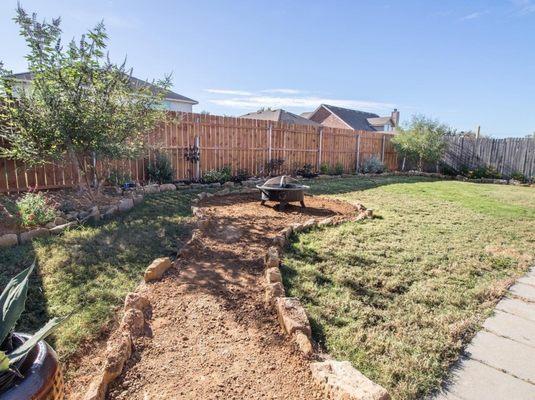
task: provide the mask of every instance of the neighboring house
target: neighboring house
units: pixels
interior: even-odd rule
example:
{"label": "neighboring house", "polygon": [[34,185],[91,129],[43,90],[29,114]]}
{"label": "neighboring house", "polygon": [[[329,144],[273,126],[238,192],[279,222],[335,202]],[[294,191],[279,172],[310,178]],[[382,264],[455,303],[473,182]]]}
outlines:
{"label": "neighboring house", "polygon": [[267,109],[269,110],[261,110],[240,116],[240,118],[255,119],[266,120],[271,121],[282,122],[290,124],[303,125],[307,125],[320,126],[320,124],[316,122],[295,114],[282,109],[273,110]]}
{"label": "neighboring house", "polygon": [[324,126],[347,129],[371,131],[393,131],[399,125],[399,111],[395,108],[389,117],[381,117],[376,114],[323,104],[312,112],[302,113],[301,116]]}
{"label": "neighboring house", "polygon": [[[192,112],[192,106],[198,104],[198,102],[194,100],[171,91],[167,91],[163,104],[165,110],[177,112]],[[28,88],[31,84],[33,77],[33,73],[29,72],[13,74],[12,76],[21,83],[23,88]],[[134,85],[148,85],[154,91],[158,90],[157,87],[147,82],[131,76]]]}

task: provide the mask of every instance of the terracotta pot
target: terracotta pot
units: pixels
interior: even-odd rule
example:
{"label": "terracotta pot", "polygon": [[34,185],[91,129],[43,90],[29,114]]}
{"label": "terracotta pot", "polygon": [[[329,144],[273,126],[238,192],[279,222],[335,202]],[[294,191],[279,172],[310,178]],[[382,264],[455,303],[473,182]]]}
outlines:
{"label": "terracotta pot", "polygon": [[[19,369],[24,378],[17,378],[12,385],[7,391],[0,393],[0,400],[64,400],[64,392],[63,381],[60,366],[54,351],[45,341],[40,341],[28,355],[22,364]],[[31,336],[23,334],[13,334],[23,340],[26,340]]]}

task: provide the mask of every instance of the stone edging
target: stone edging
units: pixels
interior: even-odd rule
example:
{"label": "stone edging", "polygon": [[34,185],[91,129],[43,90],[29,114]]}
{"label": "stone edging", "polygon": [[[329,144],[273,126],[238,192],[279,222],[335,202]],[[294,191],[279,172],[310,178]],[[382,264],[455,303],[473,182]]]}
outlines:
{"label": "stone edging", "polygon": [[280,270],[280,253],[287,244],[292,233],[303,232],[315,227],[328,226],[334,226],[344,222],[361,220],[367,218],[373,218],[373,210],[367,209],[361,204],[357,204],[358,215],[355,217],[336,220],[332,217],[319,220],[311,219],[302,224],[296,224],[282,229],[273,240],[273,245],[268,250],[264,258],[265,274],[265,301],[267,306],[275,308],[278,320],[285,334],[293,340],[304,355],[315,360],[310,366],[312,375],[315,381],[323,386],[326,395],[332,399],[362,399],[387,400],[391,397],[384,388],[370,380],[352,366],[350,362],[333,360],[330,356],[315,354],[311,336],[311,326],[305,311],[298,298],[286,297]]}

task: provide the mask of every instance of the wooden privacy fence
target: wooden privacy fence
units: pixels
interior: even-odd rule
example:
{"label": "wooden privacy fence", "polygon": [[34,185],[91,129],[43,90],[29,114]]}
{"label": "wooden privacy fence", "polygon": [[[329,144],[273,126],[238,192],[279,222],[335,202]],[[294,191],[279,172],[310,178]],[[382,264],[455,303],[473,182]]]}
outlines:
{"label": "wooden privacy fence", "polygon": [[[317,171],[323,163],[333,167],[337,164],[342,165],[346,173],[356,172],[368,158],[374,156],[383,161],[389,170],[397,169],[397,155],[390,141],[393,135],[388,133],[359,131],[334,128],[303,125],[292,125],[276,122],[199,114],[185,113],[179,115],[178,121],[163,124],[148,135],[147,140],[149,150],[145,156],[134,160],[123,160],[106,163],[109,172],[116,170],[130,175],[133,180],[140,182],[147,182],[146,167],[154,158],[157,151],[164,153],[168,156],[172,163],[176,180],[199,178],[206,171],[229,166],[234,173],[240,170],[245,170],[252,175],[265,175],[266,165],[272,160],[279,159],[284,160],[279,173],[290,173],[308,163]],[[75,168],[67,162],[47,164],[41,167],[26,169],[24,165],[11,160],[0,159],[0,192],[22,191],[32,188],[42,189],[74,186],[79,181]],[[186,151],[197,143],[200,151],[200,160],[198,165],[190,162],[184,156]]]}
{"label": "wooden privacy fence", "polygon": [[480,166],[492,166],[503,175],[507,177],[516,172],[522,173],[525,177],[530,178],[535,176],[535,139],[529,138],[508,138],[504,139],[482,138],[448,137],[448,148],[444,158],[445,163],[458,171],[463,167],[474,169]]}

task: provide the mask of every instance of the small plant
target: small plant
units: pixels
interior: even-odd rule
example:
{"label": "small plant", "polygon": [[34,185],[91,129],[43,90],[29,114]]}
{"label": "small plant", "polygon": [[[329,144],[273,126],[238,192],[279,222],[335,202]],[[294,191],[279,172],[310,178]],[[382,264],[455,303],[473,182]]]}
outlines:
{"label": "small plant", "polygon": [[364,162],[361,169],[363,173],[381,173],[385,171],[385,167],[383,163],[375,156],[372,156]]}
{"label": "small plant", "polygon": [[332,170],[331,173],[333,175],[342,175],[344,172],[344,167],[342,163],[336,163],[336,164]]}
{"label": "small plant", "polygon": [[17,209],[23,226],[32,226],[43,225],[53,220],[55,216],[54,209],[47,203],[45,197],[40,193],[27,192],[21,199],[16,202]]}
{"label": "small plant", "polygon": [[34,269],[35,263],[23,271],[10,280],[0,296],[0,308],[2,311],[2,317],[0,321],[0,391],[6,389],[12,385],[15,377],[23,377],[19,369],[24,362],[28,354],[37,344],[41,340],[45,339],[65,318],[53,318],[31,337],[16,347],[12,334],[14,328],[24,309],[27,297],[29,277]]}
{"label": "small plant", "polygon": [[500,179],[503,177],[502,176],[494,167],[490,166],[480,166],[472,171],[468,171],[468,173],[467,177],[473,179],[487,178],[490,179]]}
{"label": "small plant", "polygon": [[271,175],[279,173],[280,169],[284,163],[285,161],[284,159],[280,158],[276,159],[273,159],[266,163],[266,168],[268,175],[272,176]]}
{"label": "small plant", "polygon": [[156,182],[160,184],[165,183],[169,183],[173,181],[174,171],[170,159],[164,154],[160,152],[156,152],[154,160],[147,165],[147,174],[150,182]]}
{"label": "small plant", "polygon": [[320,166],[320,173],[324,175],[328,174],[330,170],[330,168],[328,164],[326,163],[322,163]]}
{"label": "small plant", "polygon": [[250,175],[247,169],[238,169],[236,173],[232,178],[233,181],[236,182],[242,182],[246,180],[250,177]]}
{"label": "small plant", "polygon": [[205,183],[224,183],[231,180],[232,176],[231,174],[231,170],[229,166],[226,166],[220,169],[215,169],[207,171],[203,174],[202,181]]}
{"label": "small plant", "polygon": [[109,173],[108,182],[111,184],[115,186],[122,186],[132,181],[132,177],[131,177],[130,173],[121,171],[116,169],[114,169]]}
{"label": "small plant", "polygon": [[526,182],[529,180],[520,172],[516,171],[512,173],[511,172],[510,179],[522,182]]}
{"label": "small plant", "polygon": [[302,168],[300,168],[295,171],[297,175],[299,175],[305,178],[313,178],[317,176],[317,173],[314,172],[314,169],[312,164],[304,164]]}

